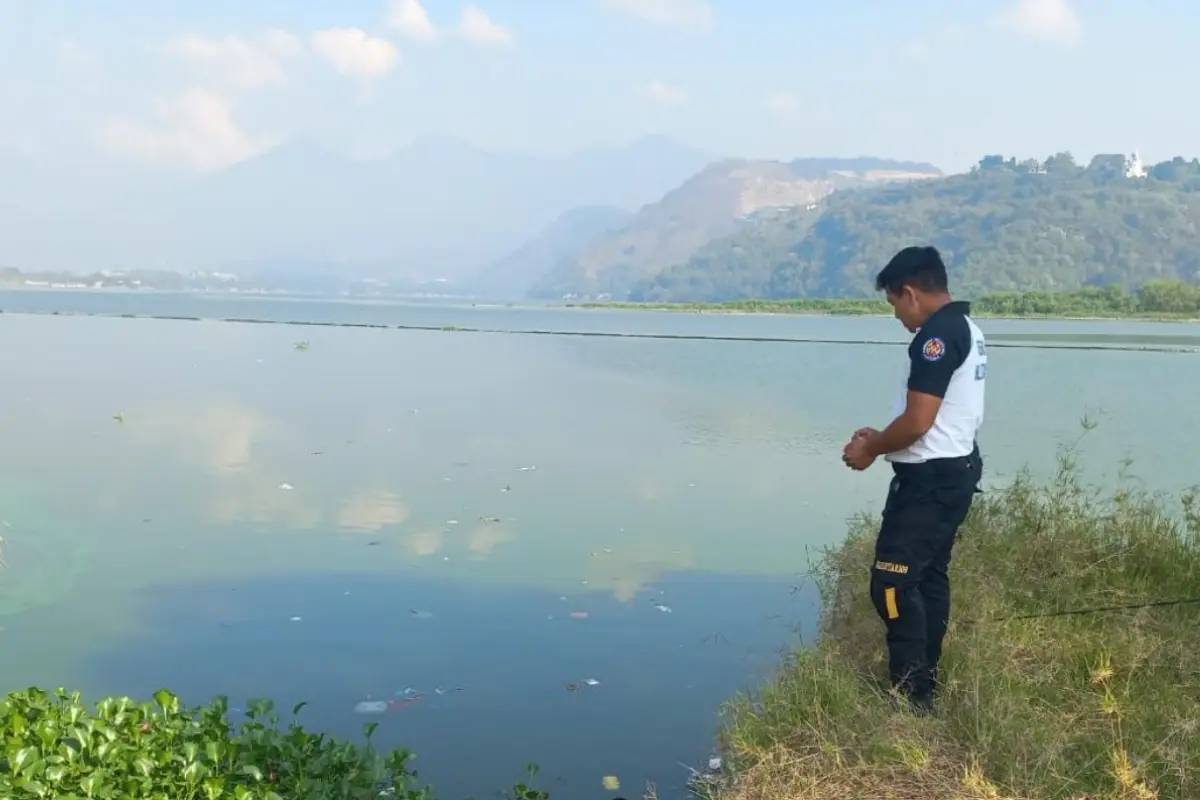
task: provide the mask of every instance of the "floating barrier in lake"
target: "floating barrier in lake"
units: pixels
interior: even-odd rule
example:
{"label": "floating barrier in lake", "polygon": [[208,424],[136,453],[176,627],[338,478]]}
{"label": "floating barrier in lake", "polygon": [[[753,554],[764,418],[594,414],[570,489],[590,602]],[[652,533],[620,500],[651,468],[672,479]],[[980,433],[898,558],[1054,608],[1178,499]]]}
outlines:
{"label": "floating barrier in lake", "polygon": [[[835,339],[804,337],[747,336],[700,334],[539,329],[522,329],[349,322],[333,322],[310,320],[284,320],[237,317],[207,317],[106,312],[6,311],[0,308],[0,313],[41,316],[61,316],[201,322],[343,328],[508,335],[690,341],[715,341],[749,343],[891,346],[909,346],[907,341],[882,339]],[[1194,346],[1145,345],[1126,343],[1102,344],[1072,344],[1052,342],[1043,339],[1020,341],[993,336],[988,341],[989,348],[1097,351],[1134,351],[1200,354],[1200,336]],[[1079,335],[1072,335],[1074,341],[1083,341]],[[1179,337],[1169,337],[1175,342]]]}

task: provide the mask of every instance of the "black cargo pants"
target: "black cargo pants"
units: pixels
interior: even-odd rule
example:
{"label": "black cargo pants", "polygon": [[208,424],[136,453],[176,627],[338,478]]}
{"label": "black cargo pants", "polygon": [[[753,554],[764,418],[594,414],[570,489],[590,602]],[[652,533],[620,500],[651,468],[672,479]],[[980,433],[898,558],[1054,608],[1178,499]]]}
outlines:
{"label": "black cargo pants", "polygon": [[950,613],[950,589],[948,569],[957,532],[967,515],[982,475],[982,460],[977,446],[971,456],[932,460],[918,464],[893,464],[894,476],[891,482],[876,546],[869,591],[874,605],[885,624],[891,684],[915,702],[930,703],[938,681],[938,666]]}

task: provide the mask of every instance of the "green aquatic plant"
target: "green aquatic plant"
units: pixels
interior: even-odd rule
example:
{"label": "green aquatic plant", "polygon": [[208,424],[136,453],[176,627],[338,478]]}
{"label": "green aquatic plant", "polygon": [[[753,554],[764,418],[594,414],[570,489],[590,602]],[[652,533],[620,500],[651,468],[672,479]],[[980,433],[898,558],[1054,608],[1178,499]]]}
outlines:
{"label": "green aquatic plant", "polygon": [[294,349],[301,351],[305,351],[309,349],[309,342],[306,340],[301,340],[294,343]]}
{"label": "green aquatic plant", "polygon": [[[416,773],[410,770],[411,752],[402,749],[387,753],[376,750],[370,742],[377,723],[364,725],[365,742],[361,745],[306,731],[295,719],[283,730],[271,701],[253,701],[239,730],[227,720],[228,704],[223,696],[204,707],[190,709],[166,689],[155,693],[153,703],[138,703],[127,697],[108,697],[89,710],[79,692],[30,690],[9,694],[0,704],[0,798],[183,800],[353,800],[363,799],[434,800],[432,789],[418,784]],[[524,800],[546,800],[549,796],[522,783],[510,790],[510,796]],[[303,703],[293,708],[293,718],[303,709]]]}

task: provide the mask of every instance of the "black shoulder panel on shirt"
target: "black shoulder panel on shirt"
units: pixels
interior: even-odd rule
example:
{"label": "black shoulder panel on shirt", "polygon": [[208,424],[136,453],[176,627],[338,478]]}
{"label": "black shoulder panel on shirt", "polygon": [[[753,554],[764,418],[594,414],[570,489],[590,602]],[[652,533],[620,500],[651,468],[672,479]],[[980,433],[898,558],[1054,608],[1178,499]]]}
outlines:
{"label": "black shoulder panel on shirt", "polygon": [[973,344],[973,337],[965,316],[949,308],[932,316],[914,338],[909,347],[910,372],[907,386],[909,390],[944,398],[953,374],[965,361]]}

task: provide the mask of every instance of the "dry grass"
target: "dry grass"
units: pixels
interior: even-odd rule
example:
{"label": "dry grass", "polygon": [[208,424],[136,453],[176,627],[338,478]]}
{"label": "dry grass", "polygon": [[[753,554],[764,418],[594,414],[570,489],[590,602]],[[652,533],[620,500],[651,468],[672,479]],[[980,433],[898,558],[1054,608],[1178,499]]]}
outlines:
{"label": "dry grass", "polygon": [[1200,800],[1200,604],[1023,620],[1002,617],[1200,595],[1200,506],[1193,495],[1185,496],[1183,517],[1175,518],[1159,499],[1125,489],[1104,497],[1082,486],[1069,456],[1064,456],[1057,479],[1043,487],[1022,476],[1007,488],[980,495],[956,547],[953,568],[954,611],[943,664],[947,687],[936,718],[918,718],[895,709],[887,695],[882,626],[865,592],[877,519],[862,518],[843,546],[826,554],[816,573],[827,608],[820,646],[793,654],[770,684],[729,704],[722,742],[729,778],[711,792],[721,800],[850,800],[856,798],[908,800]]}

